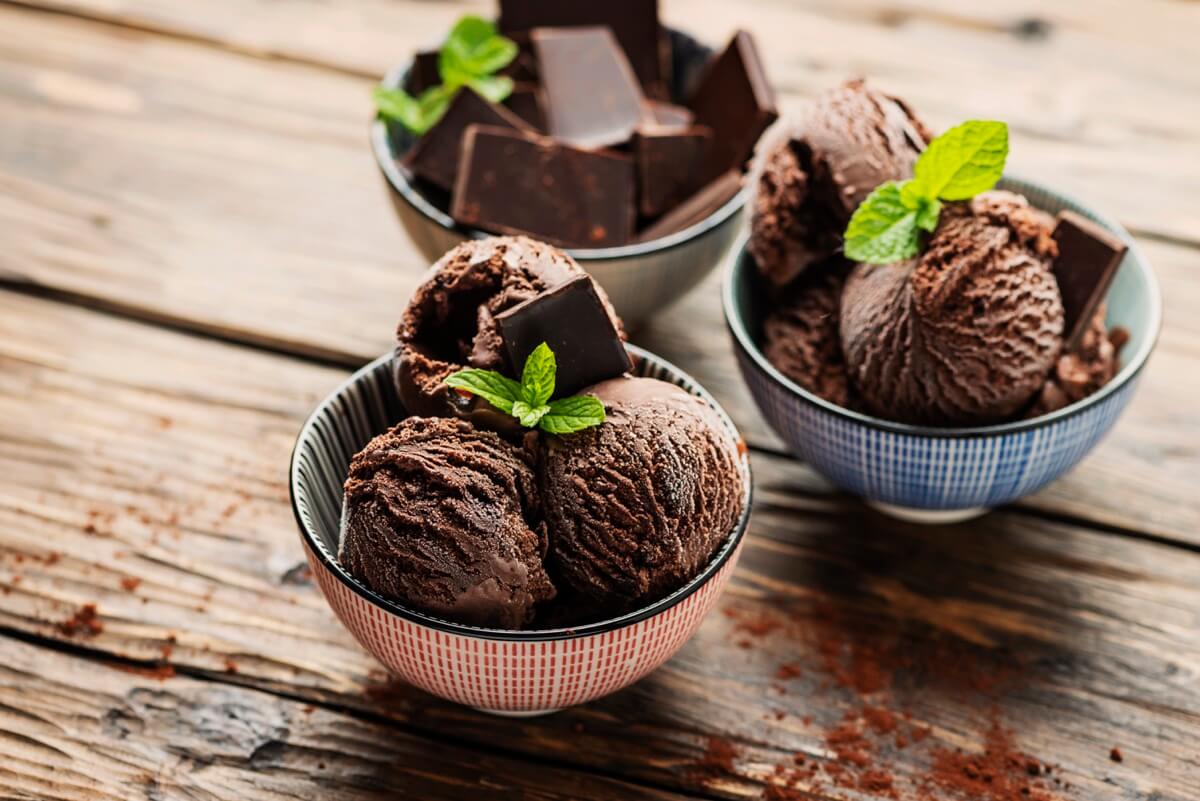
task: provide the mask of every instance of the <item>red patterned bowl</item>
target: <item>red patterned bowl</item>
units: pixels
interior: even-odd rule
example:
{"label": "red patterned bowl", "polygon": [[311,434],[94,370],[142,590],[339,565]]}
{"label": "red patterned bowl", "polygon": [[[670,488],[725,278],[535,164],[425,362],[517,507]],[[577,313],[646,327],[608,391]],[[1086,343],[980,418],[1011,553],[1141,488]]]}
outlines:
{"label": "red patterned bowl", "polygon": [[[290,474],[291,501],[311,570],[335,614],[368,651],[399,677],[439,697],[497,714],[520,716],[541,714],[594,700],[636,682],[667,660],[693,635],[735,568],[749,516],[751,485],[748,459],[742,459],[745,500],[743,512],[724,544],[698,576],[667,597],[624,616],[568,629],[516,631],[479,628],[446,621],[403,606],[378,595],[348,573],[337,561],[343,484],[353,453],[407,414],[393,389],[389,354],[364,367],[326,399],[303,425],[293,453]],[[653,355],[631,346],[638,374],[670,381],[711,403],[736,439],[740,435],[714,399],[681,370]]]}

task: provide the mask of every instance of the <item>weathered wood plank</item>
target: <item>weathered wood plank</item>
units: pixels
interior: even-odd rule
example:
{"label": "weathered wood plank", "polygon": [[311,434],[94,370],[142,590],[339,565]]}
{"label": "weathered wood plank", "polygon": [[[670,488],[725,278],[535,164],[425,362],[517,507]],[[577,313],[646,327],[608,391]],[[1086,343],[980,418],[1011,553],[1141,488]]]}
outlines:
{"label": "weathered wood plank", "polygon": [[368,799],[398,798],[460,799],[477,793],[497,798],[596,799],[678,799],[682,796],[575,771],[508,758],[495,753],[414,737],[392,727],[242,687],[182,677],[159,678],[4,639],[0,679],[0,785],[6,798],[94,801],[124,799],[186,799],[190,800],[307,798]]}
{"label": "weathered wood plank", "polygon": [[[1013,167],[1094,200],[1140,230],[1194,241],[1200,240],[1200,209],[1191,197],[1200,169],[1192,155],[1200,129],[1200,58],[1192,45],[1200,30],[1200,13],[1190,4],[1163,0],[1087,2],[1083,0],[1025,1],[994,6],[937,0],[869,0],[788,4],[763,1],[733,4],[701,0],[664,0],[664,18],[712,42],[724,41],[736,27],[749,27],[757,34],[786,108],[847,75],[863,74],[880,80],[941,126],[979,115],[1005,119],[1015,127]],[[164,4],[143,0],[33,0],[36,4],[124,24],[201,38],[256,55],[282,55],[374,78],[417,49],[434,43],[462,12],[491,13],[495,4],[485,2],[397,3],[369,0],[335,4],[224,1],[204,4]]]}
{"label": "weathered wood plank", "polygon": [[[1019,748],[1049,763],[1089,800],[1150,795],[1185,800],[1200,778],[1193,744],[1200,735],[1200,554],[1005,512],[962,527],[933,529],[897,524],[836,496],[808,492],[809,478],[790,461],[757,456],[758,502],[742,564],[719,609],[677,658],[641,684],[596,704],[541,720],[514,722],[493,719],[384,682],[380,671],[340,627],[301,568],[301,550],[285,503],[284,468],[294,433],[311,404],[343,377],[335,371],[26,297],[0,293],[0,543],[0,626],[129,658],[157,662],[391,719],[404,728],[486,746],[500,741],[513,752],[688,792],[747,799],[789,781],[824,798],[841,793],[827,767],[811,777],[793,775],[795,752],[820,765],[837,763],[828,733],[867,705],[914,717],[904,730],[931,728],[923,743],[898,750],[887,736],[870,741],[905,793],[916,793],[943,749],[980,747],[990,726],[989,708],[1016,733]],[[878,643],[891,650],[874,658],[889,678],[862,697],[841,682]],[[69,624],[94,602],[100,630]],[[971,675],[1008,677],[981,692]],[[1121,767],[1107,761],[1113,745],[1129,755]],[[947,665],[968,665],[966,682]]]}

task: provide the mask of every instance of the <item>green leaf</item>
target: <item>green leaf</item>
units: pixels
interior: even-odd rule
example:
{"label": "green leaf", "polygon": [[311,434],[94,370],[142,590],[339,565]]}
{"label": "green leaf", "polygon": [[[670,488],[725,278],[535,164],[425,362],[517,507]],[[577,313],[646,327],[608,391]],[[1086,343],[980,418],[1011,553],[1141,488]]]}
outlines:
{"label": "green leaf", "polygon": [[529,428],[535,428],[543,418],[550,410],[551,406],[543,404],[535,407],[528,404],[522,400],[518,400],[513,403],[511,412],[513,416],[517,418],[522,426]]}
{"label": "green leaf", "polygon": [[463,15],[451,30],[444,45],[458,47],[469,50],[482,44],[497,35],[497,29],[493,23],[476,15]]}
{"label": "green leaf", "polygon": [[482,97],[494,103],[500,103],[512,93],[514,86],[512,79],[506,76],[474,77],[466,84]]}
{"label": "green leaf", "polygon": [[1004,122],[971,120],[955,127],[933,140],[918,159],[914,167],[914,180],[920,193],[927,197],[945,200],[965,200],[994,187],[1002,175],[1008,152],[1008,128]]}
{"label": "green leaf", "polygon": [[512,415],[515,402],[522,400],[522,389],[520,384],[494,371],[469,368],[458,371],[446,378],[445,383],[453,389],[465,391],[483,398],[499,410]]}
{"label": "green leaf", "polygon": [[420,127],[423,117],[418,100],[401,89],[389,89],[382,86],[376,86],[373,90],[373,98],[378,112],[381,117],[396,122],[413,131]]}
{"label": "green leaf", "polygon": [[513,40],[500,36],[495,36],[473,48],[469,55],[467,66],[475,75],[484,76],[497,72],[510,64],[518,56],[519,48]]}
{"label": "green leaf", "polygon": [[476,16],[464,16],[454,27],[439,52],[439,73],[444,84],[456,88],[470,83],[473,79],[486,77],[509,64],[517,55],[519,50],[515,42],[497,34],[493,24]]}
{"label": "green leaf", "polygon": [[555,388],[556,360],[553,352],[546,343],[542,342],[530,353],[525,362],[521,376],[522,398],[531,407],[539,407],[547,403],[553,394]]}
{"label": "green leaf", "polygon": [[922,197],[918,202],[918,206],[916,210],[916,223],[918,228],[931,233],[936,229],[937,223],[940,215],[941,203],[938,199]]}
{"label": "green leaf", "polygon": [[600,400],[593,396],[575,396],[557,400],[549,404],[549,411],[540,419],[540,428],[549,433],[559,435],[572,433],[602,424],[606,418],[604,407]]}
{"label": "green leaf", "polygon": [[912,257],[917,254],[919,241],[918,211],[908,207],[902,195],[901,186],[895,182],[887,182],[876,188],[860,205],[850,220],[845,233],[844,253],[851,260],[872,264],[887,264]]}

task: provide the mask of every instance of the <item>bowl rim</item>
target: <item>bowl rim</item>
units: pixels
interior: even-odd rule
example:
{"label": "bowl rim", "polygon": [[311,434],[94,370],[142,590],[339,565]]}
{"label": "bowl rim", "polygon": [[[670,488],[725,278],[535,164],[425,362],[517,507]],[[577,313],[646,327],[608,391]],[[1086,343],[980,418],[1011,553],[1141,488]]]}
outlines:
{"label": "bowl rim", "polygon": [[[623,629],[666,612],[700,589],[719,573],[739,549],[747,532],[753,498],[752,472],[747,450],[742,450],[741,456],[744,502],[738,518],[722,544],[699,573],[678,589],[651,604],[616,617],[578,626],[549,629],[514,630],[479,627],[452,622],[409,608],[375,593],[348,573],[327,551],[301,515],[297,491],[299,474],[298,456],[302,443],[311,440],[317,417],[338,401],[349,388],[391,361],[394,355],[388,352],[358,369],[327,395],[305,419],[293,447],[288,466],[289,497],[293,514],[305,546],[315,557],[322,567],[346,587],[379,609],[418,625],[450,634],[480,639],[532,643],[577,639]],[[647,361],[689,384],[684,389],[698,396],[710,405],[724,425],[742,443],[744,439],[732,420],[712,395],[689,374],[655,354],[627,343],[626,347],[636,358]]]}
{"label": "bowl rim", "polygon": [[[615,261],[662,253],[681,247],[729,221],[746,203],[748,191],[744,181],[742,188],[724,204],[701,220],[686,228],[656,239],[603,248],[560,248],[579,261],[596,262]],[[469,239],[477,239],[495,235],[481,229],[460,225],[447,214],[429,202],[413,184],[393,153],[386,123],[376,115],[370,123],[369,138],[376,162],[392,190],[425,219],[445,230]],[[380,84],[387,88],[398,88],[415,59],[408,59],[388,70]]]}
{"label": "bowl rim", "polygon": [[991,425],[963,427],[937,427],[901,423],[850,410],[820,397],[786,377],[769,362],[752,336],[735,303],[735,284],[748,263],[749,230],[743,232],[731,250],[723,272],[721,294],[726,326],[738,348],[747,356],[758,370],[791,395],[823,411],[857,424],[897,434],[938,439],[953,439],[1002,436],[1031,431],[1059,423],[1084,412],[1120,390],[1140,373],[1157,343],[1162,327],[1162,298],[1159,283],[1140,247],[1129,232],[1117,221],[1079,201],[1071,195],[1010,173],[1004,173],[1001,187],[1020,193],[1029,190],[1045,193],[1061,199],[1065,205],[1082,209],[1102,226],[1117,234],[1127,243],[1129,261],[1141,275],[1148,289],[1151,316],[1147,324],[1148,336],[1110,381],[1091,395],[1055,411],[1032,418]]}

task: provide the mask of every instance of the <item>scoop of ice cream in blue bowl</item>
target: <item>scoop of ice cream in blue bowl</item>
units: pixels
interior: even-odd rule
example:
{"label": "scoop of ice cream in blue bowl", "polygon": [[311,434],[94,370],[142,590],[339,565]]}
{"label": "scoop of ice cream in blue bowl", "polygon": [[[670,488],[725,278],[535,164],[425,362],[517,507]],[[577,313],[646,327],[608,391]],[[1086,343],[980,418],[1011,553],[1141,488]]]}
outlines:
{"label": "scoop of ice cream in blue bowl", "polygon": [[751,229],[732,255],[723,286],[724,311],[744,379],[765,418],[794,452],[837,486],[896,516],[930,523],[962,520],[1034,492],[1071,470],[1108,433],[1132,398],[1161,326],[1161,297],[1152,269],[1126,230],[1099,212],[1047,186],[1002,175],[1008,131],[1001,123],[969,122],[934,139],[905,105],[856,81],[819,97],[799,120],[786,121],[765,137],[756,163]]}

